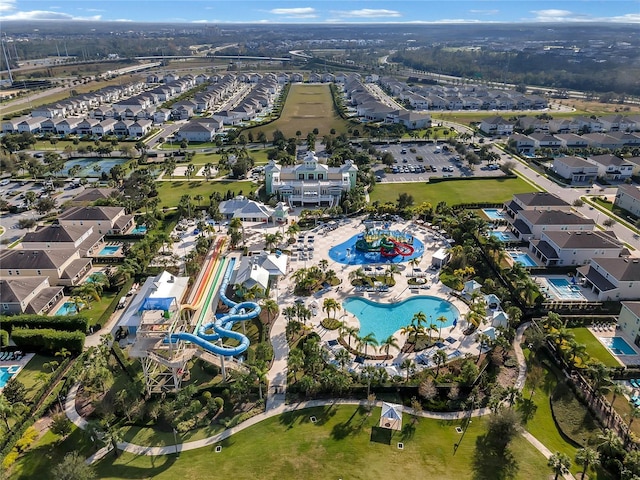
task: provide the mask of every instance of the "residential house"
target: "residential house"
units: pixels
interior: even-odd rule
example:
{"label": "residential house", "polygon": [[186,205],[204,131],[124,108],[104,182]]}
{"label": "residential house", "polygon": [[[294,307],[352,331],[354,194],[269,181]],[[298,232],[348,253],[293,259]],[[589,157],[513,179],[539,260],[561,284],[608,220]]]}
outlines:
{"label": "residential house", "polygon": [[27,117],[17,125],[17,133],[39,133],[41,129],[42,123],[47,119],[44,117]]}
{"label": "residential house", "polygon": [[505,210],[511,218],[515,218],[520,211],[525,210],[558,210],[571,211],[571,205],[554,194],[546,192],[534,192],[530,193],[515,194],[512,199],[504,204]]}
{"label": "residential house", "polygon": [[56,123],[56,133],[62,135],[67,135],[71,134],[76,133],[78,127],[83,120],[82,118],[78,117],[68,117]]}
{"label": "residential house", "polygon": [[559,139],[560,139],[562,148],[573,149],[573,150],[584,149],[589,147],[589,142],[581,136],[574,133],[563,133],[561,134],[555,134],[554,136]]}
{"label": "residential house", "polygon": [[326,205],[333,206],[338,205],[343,194],[355,187],[358,167],[349,160],[339,167],[332,167],[319,163],[314,151],[309,151],[301,164],[290,166],[282,166],[272,161],[265,167],[265,189],[267,195],[276,194],[286,203],[290,205]]}
{"label": "residential house", "polygon": [[589,146],[597,148],[615,149],[620,148],[624,146],[624,140],[619,139],[604,133],[589,133],[583,135],[583,139],[588,140]]}
{"label": "residential house", "polygon": [[563,157],[556,157],[553,161],[553,169],[558,175],[567,180],[572,184],[591,184],[598,178],[598,166],[582,158],[574,156],[565,156]]}
{"label": "residential house", "polygon": [[603,177],[610,181],[623,181],[632,177],[634,164],[612,154],[606,154],[604,155],[600,155],[588,157],[588,160],[598,167],[598,175]]}
{"label": "residential house", "polygon": [[631,339],[636,346],[640,346],[640,301],[626,301],[621,303],[621,310],[618,316],[617,323],[617,327],[624,333],[627,338]]}
{"label": "residential house", "polygon": [[412,112],[405,110],[398,110],[387,115],[385,121],[389,123],[403,124],[407,129],[412,130],[428,128],[431,126],[431,117],[428,115]]}
{"label": "residential house", "polygon": [[152,120],[146,119],[139,119],[131,124],[129,127],[129,136],[134,137],[141,137],[149,133],[153,124]]}
{"label": "residential house", "polygon": [[518,239],[522,241],[530,241],[536,239],[540,239],[544,232],[553,231],[593,231],[595,228],[595,223],[592,219],[581,216],[569,211],[563,210],[523,210],[518,213],[517,217],[511,226],[511,230]]}
{"label": "residential house", "polygon": [[119,235],[127,232],[134,227],[135,224],[133,215],[126,214],[124,207],[112,206],[91,206],[87,207],[73,207],[65,211],[58,215],[58,223],[61,225],[67,225],[94,226],[94,232],[105,235]]}
{"label": "residential house", "polygon": [[93,135],[98,136],[110,135],[113,134],[115,124],[118,122],[114,118],[109,118],[99,122],[99,123],[93,126],[91,131]]}
{"label": "residential house", "polygon": [[528,136],[533,139],[535,143],[537,149],[549,149],[556,150],[561,148],[562,144],[561,140],[555,136],[550,134],[540,133],[533,133]]}
{"label": "residential house", "polygon": [[594,258],[588,265],[578,268],[578,275],[583,281],[585,286],[591,289],[594,293],[598,295],[598,300],[602,301],[613,300],[636,300],[640,299],[640,261],[636,258],[623,258],[612,257],[608,258]]}
{"label": "residential house", "polygon": [[96,255],[104,242],[104,235],[100,233],[94,232],[94,227],[86,225],[67,225],[53,224],[47,226],[37,227],[36,231],[27,233],[23,238],[22,243],[23,248],[35,250],[46,249],[75,249],[80,251],[80,255],[88,257]]}
{"label": "residential house", "polygon": [[535,240],[530,243],[530,249],[534,256],[545,266],[555,266],[584,265],[597,258],[616,258],[628,253],[612,232],[593,231],[589,232],[561,231],[546,231],[542,235],[540,240]]}
{"label": "residential house", "polygon": [[258,202],[249,199],[243,196],[238,196],[232,199],[220,202],[219,207],[219,211],[225,219],[239,218],[243,221],[250,222],[268,222],[273,216],[274,210],[268,206]]}
{"label": "residential house", "polygon": [[180,142],[184,140],[191,142],[208,142],[212,141],[216,133],[221,127],[220,119],[214,116],[210,118],[204,118],[197,120],[193,120],[187,123],[178,130],[175,134],[176,141]]}
{"label": "residential house", "polygon": [[640,187],[628,184],[619,185],[614,204],[635,216],[640,218]]}
{"label": "residential house", "polygon": [[51,286],[48,277],[26,277],[22,278],[0,279],[0,315],[13,315],[28,314],[43,315],[49,312],[51,308],[59,302],[64,297],[64,287],[60,286]]}
{"label": "residential house", "polygon": [[528,136],[519,133],[515,133],[510,136],[508,142],[508,146],[520,154],[531,156],[535,154],[535,140]]}
{"label": "residential house", "polygon": [[56,285],[73,286],[78,285],[83,277],[92,269],[92,259],[81,257],[79,251],[75,249],[52,249],[46,250],[8,249],[0,252],[0,278],[35,277],[48,278],[50,284]]}
{"label": "residential house", "polygon": [[635,130],[636,125],[634,121],[625,116],[617,114],[613,114],[615,115],[610,115],[599,117],[598,120],[602,125],[603,131],[610,132],[629,132]]}
{"label": "residential house", "polygon": [[500,116],[496,116],[483,119],[480,124],[479,128],[483,133],[494,136],[510,135],[513,133],[514,123],[504,119]]}

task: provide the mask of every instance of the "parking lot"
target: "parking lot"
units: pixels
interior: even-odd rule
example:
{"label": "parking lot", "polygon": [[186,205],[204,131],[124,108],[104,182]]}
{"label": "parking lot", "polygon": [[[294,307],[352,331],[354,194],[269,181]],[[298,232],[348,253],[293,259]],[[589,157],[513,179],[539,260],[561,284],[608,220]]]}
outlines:
{"label": "parking lot", "polygon": [[442,177],[449,176],[453,177],[502,176],[503,174],[496,166],[494,170],[487,169],[485,165],[476,165],[472,171],[465,161],[456,161],[457,152],[453,151],[446,151],[434,144],[418,145],[414,143],[405,143],[401,144],[392,144],[378,147],[381,152],[388,152],[392,154],[395,160],[394,166],[398,173],[385,173],[383,165],[378,165],[374,172],[379,182],[399,182],[426,181],[431,177]]}

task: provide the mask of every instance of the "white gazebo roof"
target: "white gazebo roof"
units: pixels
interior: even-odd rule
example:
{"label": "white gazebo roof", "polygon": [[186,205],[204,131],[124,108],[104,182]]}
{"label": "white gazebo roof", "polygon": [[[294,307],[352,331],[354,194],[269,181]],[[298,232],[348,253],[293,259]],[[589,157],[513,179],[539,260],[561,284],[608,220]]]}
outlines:
{"label": "white gazebo roof", "polygon": [[385,428],[396,430],[402,430],[402,405],[392,404],[383,402],[382,406],[381,415],[379,426]]}

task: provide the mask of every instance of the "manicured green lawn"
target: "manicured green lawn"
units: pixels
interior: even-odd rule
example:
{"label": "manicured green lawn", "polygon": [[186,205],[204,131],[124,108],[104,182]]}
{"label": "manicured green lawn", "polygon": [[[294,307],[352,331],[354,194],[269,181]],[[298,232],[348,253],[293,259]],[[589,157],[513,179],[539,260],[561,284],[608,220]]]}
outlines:
{"label": "manicured green lawn", "polygon": [[575,340],[577,343],[586,345],[588,354],[592,357],[600,361],[609,367],[620,367],[621,365],[593,334],[586,328],[574,328],[570,330],[575,334]]}
{"label": "manicured green lawn", "polygon": [[391,202],[395,203],[400,192],[408,193],[413,196],[415,205],[425,202],[429,202],[434,206],[441,201],[445,201],[449,205],[478,202],[501,203],[511,198],[514,194],[535,191],[532,186],[518,178],[519,179],[471,180],[449,181],[432,184],[418,182],[404,183],[380,183],[376,185],[370,196],[372,202],[377,200],[381,203]]}
{"label": "manicured green lawn", "polygon": [[206,203],[210,195],[215,192],[220,192],[223,196],[229,189],[235,194],[243,193],[247,194],[251,191],[256,188],[256,185],[249,181],[213,181],[209,182],[199,181],[161,181],[156,184],[158,191],[158,198],[160,198],[160,207],[177,207],[180,199],[183,195],[187,194],[191,195],[192,201],[196,195],[204,195]]}
{"label": "manicured green lawn", "polygon": [[300,131],[303,137],[317,128],[319,132],[317,138],[321,139],[323,135],[329,135],[331,128],[335,129],[338,134],[347,131],[348,122],[340,118],[335,110],[329,85],[296,84],[291,86],[280,118],[269,124],[252,128],[244,132],[245,136],[250,130],[256,139],[259,131],[264,132],[268,140],[272,139],[273,132],[277,129],[283,132],[286,138],[295,137],[296,132]]}
{"label": "manicured green lawn", "polygon": [[[374,409],[370,417],[355,405],[305,410],[272,418],[239,433],[221,443],[223,452],[215,453],[214,446],[181,453],[178,459],[174,456],[152,457],[124,454],[116,459],[112,454],[95,465],[100,479],[142,479],[209,478],[260,479],[364,479],[379,478],[404,480],[411,478],[451,479],[460,478],[494,479],[498,470],[503,467],[503,458],[486,455],[485,449],[476,442],[484,432],[485,423],[484,419],[474,419],[455,455],[452,447],[461,437],[454,430],[459,423],[422,419],[414,427],[388,435],[376,435],[377,441],[371,441],[372,427],[378,424],[380,409]],[[510,444],[517,473],[513,478],[526,479],[547,479],[549,472],[544,457],[522,438],[518,437]],[[409,425],[411,417],[404,415],[404,426]],[[318,419],[317,423],[311,423],[309,419],[312,414]],[[397,442],[404,442],[404,451],[397,448]]]}
{"label": "manicured green lawn", "polygon": [[46,363],[53,361],[61,362],[63,358],[59,357],[47,356],[39,354],[35,354],[34,356],[20,372],[16,378],[24,385],[27,391],[26,397],[29,401],[40,388],[42,384],[40,380],[37,379],[38,374],[42,372],[49,374],[51,374],[51,369],[46,369],[42,366]]}

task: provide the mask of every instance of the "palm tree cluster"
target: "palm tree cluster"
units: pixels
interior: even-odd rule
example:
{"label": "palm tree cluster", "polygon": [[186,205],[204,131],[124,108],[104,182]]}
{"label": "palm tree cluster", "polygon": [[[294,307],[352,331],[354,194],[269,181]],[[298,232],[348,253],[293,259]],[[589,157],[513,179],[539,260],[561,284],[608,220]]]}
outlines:
{"label": "palm tree cluster", "polygon": [[292,275],[295,282],[294,291],[295,292],[300,295],[309,295],[321,287],[324,283],[331,285],[335,284],[338,280],[336,272],[330,269],[325,271],[320,267],[315,265],[308,268],[303,268],[296,271]]}

